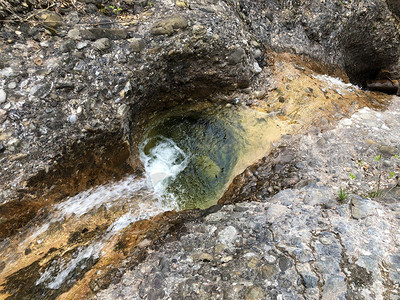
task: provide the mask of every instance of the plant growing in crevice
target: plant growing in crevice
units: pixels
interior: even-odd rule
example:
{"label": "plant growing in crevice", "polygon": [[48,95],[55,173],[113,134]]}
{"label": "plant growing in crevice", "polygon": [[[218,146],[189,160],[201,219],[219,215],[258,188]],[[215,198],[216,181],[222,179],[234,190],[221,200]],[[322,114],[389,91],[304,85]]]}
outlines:
{"label": "plant growing in crevice", "polygon": [[[397,173],[393,170],[389,172],[385,171],[383,162],[382,155],[376,155],[374,158],[374,163],[369,166],[359,159],[358,166],[366,173],[365,175],[366,178],[372,176],[375,182],[375,184],[371,191],[366,194],[366,196],[373,199],[382,196],[384,191],[384,187],[389,185],[389,179],[397,179],[397,182],[390,190],[399,185],[399,177]],[[356,178],[352,173],[349,173],[352,180]],[[394,155],[393,158],[399,159],[399,155]],[[367,173],[368,169],[372,173]],[[388,165],[386,161],[386,168]]]}
{"label": "plant growing in crevice", "polygon": [[339,202],[343,202],[348,198],[348,194],[345,189],[344,190],[341,186],[338,193],[338,198]]}

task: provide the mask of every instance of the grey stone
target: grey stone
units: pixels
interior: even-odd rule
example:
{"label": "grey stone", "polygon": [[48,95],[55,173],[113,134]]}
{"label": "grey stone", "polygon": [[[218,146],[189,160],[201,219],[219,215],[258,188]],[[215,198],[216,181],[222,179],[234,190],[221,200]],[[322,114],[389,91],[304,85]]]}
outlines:
{"label": "grey stone", "polygon": [[2,69],[0,72],[0,74],[6,77],[13,76],[14,74],[14,70],[10,67],[9,67]]}
{"label": "grey stone", "polygon": [[103,38],[107,38],[111,40],[117,40],[126,39],[128,35],[128,34],[127,30],[123,29],[107,28],[90,28],[92,29],[88,29],[82,30],[80,31],[80,35],[83,39],[92,40],[92,41],[97,40]]}
{"label": "grey stone", "polygon": [[97,40],[93,43],[94,48],[100,51],[105,51],[111,48],[111,41],[107,38],[101,38]]}
{"label": "grey stone", "polygon": [[229,245],[233,243],[234,242],[236,238],[238,233],[236,228],[232,226],[228,226],[218,233],[218,241],[223,244]]}
{"label": "grey stone", "polygon": [[7,111],[2,109],[0,109],[0,124],[4,122],[7,118]]}
{"label": "grey stone", "polygon": [[50,93],[52,89],[52,84],[48,83],[44,83],[46,84],[39,85],[34,87],[33,90],[34,91],[33,95],[39,98],[43,99],[47,97]]}
{"label": "grey stone", "polygon": [[68,39],[64,41],[60,44],[60,51],[64,53],[67,52],[69,52],[75,49],[76,45],[73,39]]}
{"label": "grey stone", "polygon": [[130,44],[129,45],[130,50],[133,52],[137,53],[141,52],[144,48],[145,47],[145,43],[144,43],[143,39],[137,38],[131,38],[133,39],[129,39]]}
{"label": "grey stone", "polygon": [[233,64],[237,64],[241,62],[245,55],[245,51],[241,48],[237,48],[230,56],[229,59],[229,63]]}
{"label": "grey stone", "polygon": [[80,50],[85,49],[83,48],[87,47],[88,43],[84,41],[80,41],[82,42],[78,42],[76,46],[77,49]]}
{"label": "grey stone", "polygon": [[373,215],[374,211],[372,206],[371,201],[363,199],[358,196],[352,195],[350,196],[351,200],[351,213],[353,218],[358,219],[362,219],[367,217],[368,216]]}
{"label": "grey stone", "polygon": [[254,62],[253,65],[253,69],[256,74],[257,72],[257,74],[262,72],[262,68],[259,66],[258,62]]}
{"label": "grey stone", "polygon": [[9,83],[8,86],[9,89],[13,89],[16,88],[17,84],[17,83],[13,81]]}
{"label": "grey stone", "polygon": [[187,28],[188,24],[187,20],[182,16],[173,16],[164,19],[160,21],[153,24],[151,28],[151,34],[154,35],[172,35],[176,30]]}
{"label": "grey stone", "polygon": [[4,103],[6,101],[7,97],[7,96],[6,92],[2,89],[0,89],[0,103]]}
{"label": "grey stone", "polygon": [[75,114],[71,114],[73,115],[68,116],[67,120],[72,124],[75,124],[77,120],[77,116]]}
{"label": "grey stone", "polygon": [[327,279],[323,287],[322,298],[324,300],[339,299],[343,299],[347,289],[346,287],[345,278],[341,276],[332,276]]}
{"label": "grey stone", "polygon": [[67,36],[72,39],[77,40],[81,39],[80,30],[76,28],[73,28],[75,29],[71,29],[68,33]]}
{"label": "grey stone", "polygon": [[379,149],[380,153],[385,157],[391,157],[395,155],[399,154],[399,152],[397,148],[387,145],[383,145],[379,147]]}
{"label": "grey stone", "polygon": [[312,275],[303,275],[303,279],[304,285],[307,289],[312,288],[316,288],[318,285],[318,278]]}

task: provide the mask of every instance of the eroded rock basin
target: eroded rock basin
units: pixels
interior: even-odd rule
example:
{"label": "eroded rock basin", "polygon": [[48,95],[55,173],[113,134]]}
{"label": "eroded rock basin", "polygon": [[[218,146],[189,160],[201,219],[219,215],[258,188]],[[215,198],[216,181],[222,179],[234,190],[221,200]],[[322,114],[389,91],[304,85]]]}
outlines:
{"label": "eroded rock basin", "polygon": [[145,176],[129,175],[118,181],[99,186],[77,194],[47,208],[46,212],[35,218],[24,228],[22,233],[5,240],[2,245],[3,276],[7,278],[7,291],[17,297],[39,295],[52,298],[67,290],[94,265],[115,242],[115,240],[127,226],[140,220],[148,219],[165,211],[193,208],[205,208],[215,205],[230,181],[248,165],[256,161],[284,131],[282,122],[264,113],[241,106],[202,103],[184,106],[152,117],[139,146],[141,159],[145,167]]}
{"label": "eroded rock basin", "polygon": [[[149,126],[144,132],[140,146],[141,158],[148,176],[126,175],[119,181],[105,184],[64,199],[48,207],[23,228],[22,233],[14,235],[3,241],[1,246],[2,270],[0,277],[4,294],[17,299],[25,298],[85,297],[106,287],[121,276],[119,268],[134,265],[146,257],[146,249],[154,247],[167,236],[179,232],[178,228],[187,220],[197,219],[216,210],[221,206],[214,206],[207,210],[189,210],[178,213],[164,211],[209,207],[215,204],[235,177],[270,151],[272,143],[277,142],[282,135],[308,130],[309,126],[325,118],[327,125],[336,118],[326,116],[338,106],[343,109],[341,113],[363,106],[372,97],[379,100],[381,96],[364,92],[353,86],[344,84],[329,77],[318,77],[308,69],[294,70],[292,65],[282,62],[277,67],[277,87],[253,110],[232,99],[240,99],[240,95],[233,95],[228,101],[193,103],[165,112],[157,113],[156,117],[150,119]],[[272,194],[291,185],[281,186],[282,178],[271,178]],[[237,196],[231,187],[221,203],[228,203]],[[279,78],[286,83],[288,73],[297,80],[290,84],[280,85]],[[253,194],[248,200],[255,200],[258,196]]]}

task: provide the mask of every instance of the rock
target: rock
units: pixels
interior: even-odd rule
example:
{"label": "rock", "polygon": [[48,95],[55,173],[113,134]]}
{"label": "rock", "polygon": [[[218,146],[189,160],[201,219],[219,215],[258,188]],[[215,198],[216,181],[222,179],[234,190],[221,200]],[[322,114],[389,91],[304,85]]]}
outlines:
{"label": "rock", "polygon": [[218,241],[223,244],[230,245],[234,242],[238,234],[238,233],[235,227],[231,226],[228,226],[219,232],[218,237]]}
{"label": "rock", "polygon": [[207,253],[201,252],[193,254],[193,258],[194,260],[198,260],[206,262],[210,262],[213,261],[213,256]]}
{"label": "rock", "polygon": [[0,109],[0,124],[4,122],[7,118],[7,111],[2,109]]}
{"label": "rock", "polygon": [[77,116],[75,114],[71,114],[73,115],[68,116],[67,121],[71,123],[71,124],[75,124],[77,120]]}
{"label": "rock", "polygon": [[52,89],[52,84],[50,83],[47,83],[35,86],[34,86],[30,92],[30,94],[42,99],[46,98],[50,93]]}
{"label": "rock", "polygon": [[229,60],[228,60],[230,64],[237,64],[241,62],[245,55],[245,53],[243,49],[242,48],[238,48],[230,55]]}
{"label": "rock", "polygon": [[13,76],[14,75],[14,71],[11,67],[7,67],[7,68],[2,69],[0,72],[1,75],[7,77]]}
{"label": "rock", "polygon": [[2,89],[0,89],[0,104],[5,102],[7,98],[7,96],[6,92]]}
{"label": "rock", "polygon": [[323,286],[322,299],[324,300],[339,299],[343,299],[347,289],[346,287],[345,278],[344,278],[340,276],[333,276],[329,278],[328,279]]}
{"label": "rock", "polygon": [[391,157],[395,155],[398,155],[399,153],[398,149],[395,148],[395,147],[384,145],[383,145],[379,147],[379,152],[383,155],[381,156],[387,157]]}
{"label": "rock", "polygon": [[265,298],[265,294],[263,289],[259,286],[249,287],[245,294],[245,299],[248,300],[256,300],[263,299]]}
{"label": "rock", "polygon": [[373,207],[371,203],[371,201],[363,199],[360,197],[355,195],[351,195],[350,197],[351,201],[351,213],[353,218],[358,219],[362,219],[367,217],[368,216],[373,215],[374,211],[373,212]]}
{"label": "rock", "polygon": [[13,81],[9,83],[8,86],[9,89],[13,89],[16,88],[17,84],[17,83]]}
{"label": "rock", "polygon": [[77,49],[80,50],[85,49],[83,48],[87,47],[88,43],[84,41],[80,42],[78,42],[76,46]]}
{"label": "rock", "polygon": [[206,32],[206,28],[202,25],[198,24],[194,24],[196,25],[193,25],[192,31],[194,35],[199,36],[203,36]]}
{"label": "rock", "polygon": [[253,92],[252,97],[255,99],[260,99],[264,98],[265,94],[266,96],[266,91],[264,90],[261,90]]}
{"label": "rock", "polygon": [[64,53],[69,52],[75,49],[76,45],[73,39],[68,39],[64,41],[60,44],[60,51]]}
{"label": "rock", "polygon": [[49,27],[54,28],[60,27],[63,23],[63,19],[56,13],[51,11],[47,11],[39,15],[40,19],[42,19],[44,25]]}
{"label": "rock", "polygon": [[309,275],[307,274],[302,276],[304,282],[304,286],[307,288],[316,288],[318,285],[318,278],[313,275]]}
{"label": "rock", "polygon": [[145,45],[145,44],[143,40],[139,38],[131,38],[133,39],[129,39],[130,45],[129,43],[129,47],[131,51],[137,53],[141,52],[144,49]]}
{"label": "rock", "polygon": [[266,213],[267,221],[270,222],[274,222],[274,221],[288,213],[288,211],[289,211],[287,207],[280,204],[271,204]]}
{"label": "rock", "polygon": [[111,48],[111,41],[107,38],[103,38],[96,40],[93,44],[94,48],[98,50],[99,51],[105,51]]}
{"label": "rock", "polygon": [[262,68],[259,66],[258,62],[254,62],[253,65],[253,69],[255,73],[260,73],[262,72]]}
{"label": "rock", "polygon": [[172,35],[176,30],[187,28],[188,24],[187,20],[182,16],[173,16],[164,19],[152,25],[151,29],[150,31],[152,35]]}
{"label": "rock", "polygon": [[214,179],[218,177],[221,171],[220,167],[208,156],[204,155],[202,156],[196,157],[195,161],[199,168],[201,169],[203,174],[210,179]]}
{"label": "rock", "polygon": [[72,29],[68,32],[67,37],[71,39],[77,40],[81,39],[80,30],[76,28],[75,28],[73,29]]}
{"label": "rock", "polygon": [[92,29],[88,29],[82,30],[80,31],[80,35],[83,39],[92,40],[92,41],[97,40],[103,38],[107,38],[111,40],[117,40],[126,39],[128,35],[128,34],[127,30],[123,29],[107,28],[90,28]]}

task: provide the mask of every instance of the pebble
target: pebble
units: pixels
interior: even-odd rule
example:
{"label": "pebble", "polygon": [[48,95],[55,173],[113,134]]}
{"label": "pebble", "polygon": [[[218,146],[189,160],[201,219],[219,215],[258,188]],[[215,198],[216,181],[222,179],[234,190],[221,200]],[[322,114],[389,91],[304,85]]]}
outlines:
{"label": "pebble", "polygon": [[262,72],[262,68],[259,66],[258,62],[254,62],[253,65],[254,72],[257,73],[257,74]]}
{"label": "pebble", "polygon": [[68,116],[67,120],[72,124],[76,123],[77,119],[77,116],[75,114],[71,114],[73,115]]}
{"label": "pebble", "polygon": [[9,67],[2,69],[0,72],[0,74],[6,77],[8,77],[14,75],[14,72],[12,68],[10,67]]}
{"label": "pebble", "polygon": [[229,245],[233,243],[236,238],[238,232],[237,232],[236,228],[232,226],[229,226],[225,228],[218,234],[218,241],[222,243],[223,244]]}
{"label": "pebble", "polygon": [[10,82],[8,85],[8,88],[11,89],[12,89],[16,88],[17,84],[17,83],[13,81],[14,82]]}
{"label": "pebble", "polygon": [[7,96],[6,92],[2,89],[0,89],[0,103],[4,103],[6,101],[7,97]]}
{"label": "pebble", "polygon": [[111,41],[107,38],[103,38],[96,40],[93,44],[94,48],[95,48],[100,51],[104,51],[109,49],[110,47],[111,49]]}
{"label": "pebble", "polygon": [[88,43],[85,41],[80,41],[82,42],[78,42],[76,46],[77,49],[80,50],[85,49],[83,48],[87,47]]}
{"label": "pebble", "polygon": [[351,213],[353,218],[358,219],[362,219],[373,214],[372,207],[370,201],[362,199],[361,197],[355,195],[351,195]]}

